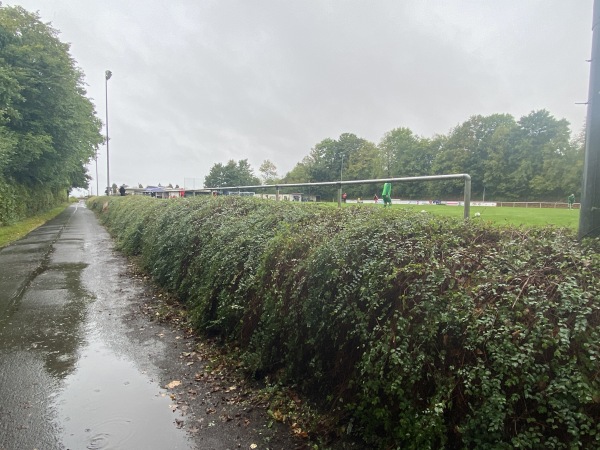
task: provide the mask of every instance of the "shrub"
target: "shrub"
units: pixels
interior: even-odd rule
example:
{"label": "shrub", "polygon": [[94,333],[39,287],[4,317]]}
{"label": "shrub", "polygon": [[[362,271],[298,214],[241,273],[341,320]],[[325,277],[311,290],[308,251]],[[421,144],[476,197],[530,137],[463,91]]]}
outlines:
{"label": "shrub", "polygon": [[[568,231],[552,228],[534,230],[490,227],[484,223],[435,218],[425,214],[356,206],[339,209],[232,197],[163,201],[147,198],[111,198],[109,208],[101,215],[124,252],[140,256],[143,265],[161,284],[179,294],[193,312],[194,323],[200,332],[215,334],[240,345],[248,370],[256,375],[275,374],[288,383],[294,383],[332,412],[372,448],[485,448],[600,448],[600,309],[598,241],[578,244]],[[91,203],[93,208],[101,212],[104,199]]]}
{"label": "shrub", "polygon": [[52,188],[39,186],[35,188],[19,184],[8,178],[0,178],[0,226],[10,225],[15,222],[34,215],[48,211],[66,201],[66,193]]}
{"label": "shrub", "polygon": [[18,219],[17,202],[17,196],[14,187],[0,178],[0,226],[9,225]]}

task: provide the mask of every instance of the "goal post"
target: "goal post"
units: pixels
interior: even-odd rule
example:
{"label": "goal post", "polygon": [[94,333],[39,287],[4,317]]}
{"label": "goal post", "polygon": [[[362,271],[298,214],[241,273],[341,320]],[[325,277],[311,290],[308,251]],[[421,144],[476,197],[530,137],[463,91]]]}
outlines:
{"label": "goal post", "polygon": [[[338,188],[338,207],[342,205],[342,187],[349,185],[372,184],[378,184],[402,182],[429,181],[460,179],[464,180],[464,212],[463,217],[467,220],[470,216],[471,190],[471,178],[469,174],[449,174],[445,175],[438,175],[392,178],[356,180],[324,182],[279,184],[246,186],[228,186],[227,189],[234,190],[244,190],[275,189],[277,193],[277,200],[279,198],[281,188],[296,187],[333,186]],[[223,189],[223,187],[206,187],[206,189],[215,190]]]}

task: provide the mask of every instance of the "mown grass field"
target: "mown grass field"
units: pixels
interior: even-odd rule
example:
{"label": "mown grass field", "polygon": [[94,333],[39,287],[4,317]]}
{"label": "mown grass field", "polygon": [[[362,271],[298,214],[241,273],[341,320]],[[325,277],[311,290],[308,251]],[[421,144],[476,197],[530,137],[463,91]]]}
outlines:
{"label": "mown grass field", "polygon": [[[573,210],[558,208],[533,208],[511,207],[471,207],[471,216],[473,220],[480,220],[499,225],[507,225],[531,227],[539,227],[549,225],[568,228],[574,231],[578,230],[579,216],[579,210]],[[439,205],[393,205],[394,208],[398,208],[411,209],[419,212],[424,210],[431,214],[455,217],[463,217],[464,207]],[[481,213],[479,217],[474,216],[477,212]]]}
{"label": "mown grass field", "polygon": [[[565,208],[534,208],[512,207],[482,207],[472,206],[470,213],[472,220],[485,221],[498,226],[506,225],[511,226],[536,227],[553,226],[570,229],[576,232],[579,225],[579,209],[570,210]],[[404,209],[419,212],[424,212],[440,216],[462,218],[464,213],[464,208],[460,206],[434,205],[418,205],[392,204],[392,209]],[[344,207],[370,207],[383,208],[382,204],[367,203],[360,205],[353,203],[347,203]],[[331,207],[337,207],[337,203],[330,202]],[[477,212],[480,216],[474,216]]]}

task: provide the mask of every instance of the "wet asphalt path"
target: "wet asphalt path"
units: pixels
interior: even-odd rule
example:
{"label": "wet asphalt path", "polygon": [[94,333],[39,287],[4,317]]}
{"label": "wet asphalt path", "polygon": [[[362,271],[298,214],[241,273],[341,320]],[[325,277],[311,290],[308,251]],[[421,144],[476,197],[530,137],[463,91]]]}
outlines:
{"label": "wet asphalt path", "polygon": [[110,238],[92,213],[82,203],[72,205],[56,218],[9,247],[0,250],[0,450],[27,449],[194,449],[183,430],[177,428],[169,397],[157,382],[160,370],[149,355],[163,352],[160,340],[141,342],[131,337],[131,330],[123,319],[128,298],[139,294],[134,283],[119,275],[123,268],[123,258],[113,252]]}

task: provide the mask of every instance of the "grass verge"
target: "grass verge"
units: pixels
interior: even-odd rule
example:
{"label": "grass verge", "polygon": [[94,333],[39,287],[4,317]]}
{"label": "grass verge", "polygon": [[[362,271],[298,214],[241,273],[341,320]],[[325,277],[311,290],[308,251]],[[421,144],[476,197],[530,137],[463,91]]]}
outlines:
{"label": "grass verge", "polygon": [[37,215],[16,223],[10,226],[0,227],[0,248],[7,246],[13,242],[22,238],[32,231],[58,215],[70,204],[68,202],[42,214]]}

